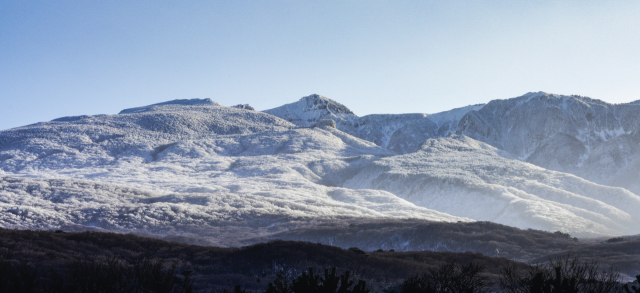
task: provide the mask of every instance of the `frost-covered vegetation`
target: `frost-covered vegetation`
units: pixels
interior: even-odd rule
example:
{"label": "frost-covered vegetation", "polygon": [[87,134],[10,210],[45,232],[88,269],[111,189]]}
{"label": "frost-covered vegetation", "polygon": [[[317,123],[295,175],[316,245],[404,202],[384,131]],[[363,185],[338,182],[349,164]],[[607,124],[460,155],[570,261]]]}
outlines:
{"label": "frost-covered vegetation", "polygon": [[[182,241],[234,247],[290,231],[332,223],[358,223],[375,219],[450,222],[490,221],[517,227],[566,232],[574,236],[616,236],[640,233],[640,197],[633,193],[638,171],[635,167],[638,132],[638,103],[612,105],[586,98],[533,93],[518,98],[493,101],[486,105],[475,105],[435,114],[368,115],[360,118],[345,106],[317,94],[275,109],[259,112],[246,105],[226,107],[209,100],[179,100],[124,110],[120,114],[68,117],[7,130],[0,131],[0,224],[1,228],[87,230],[129,232]],[[575,143],[589,150],[588,154],[576,147],[577,160],[568,155],[554,156],[553,149],[571,149]],[[597,178],[582,172],[588,169],[605,174]],[[392,248],[402,250],[407,244],[396,241]]]}

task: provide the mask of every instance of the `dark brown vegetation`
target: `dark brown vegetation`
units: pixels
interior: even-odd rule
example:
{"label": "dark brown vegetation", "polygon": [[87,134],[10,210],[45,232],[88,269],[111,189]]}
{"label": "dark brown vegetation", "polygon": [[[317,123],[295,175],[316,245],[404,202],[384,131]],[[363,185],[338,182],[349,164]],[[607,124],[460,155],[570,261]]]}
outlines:
{"label": "dark brown vegetation", "polygon": [[130,264],[114,257],[107,260],[97,261],[88,259],[67,261],[57,267],[29,264],[13,259],[6,254],[0,257],[0,292],[18,292],[22,293],[41,292],[61,293],[65,292],[76,293],[86,292],[125,293],[151,292],[160,293],[193,293],[193,280],[189,271],[177,274],[175,266],[168,267],[161,261],[145,259],[137,259]]}
{"label": "dark brown vegetation", "polygon": [[[368,252],[356,247],[348,249],[306,242],[286,241],[275,241],[236,248],[205,247],[122,234],[94,232],[71,233],[42,231],[24,231],[0,229],[0,254],[6,269],[21,277],[12,280],[25,280],[37,278],[49,288],[66,288],[66,292],[89,292],[78,290],[69,290],[69,284],[91,284],[86,279],[87,272],[94,272],[88,275],[111,275],[109,284],[117,287],[110,292],[115,292],[122,280],[135,280],[136,285],[153,284],[162,285],[163,291],[158,289],[153,292],[188,292],[191,285],[203,289],[222,287],[231,288],[239,284],[238,290],[266,290],[269,283],[277,284],[279,274],[282,280],[294,281],[305,273],[310,276],[309,267],[320,271],[334,267],[332,280],[344,276],[349,270],[350,291],[362,280],[366,282],[366,288],[375,292],[386,290],[400,290],[400,284],[406,280],[433,280],[425,272],[435,276],[439,269],[450,270],[452,276],[466,276],[461,268],[483,267],[481,278],[496,288],[503,268],[509,268],[514,275],[526,276],[531,269],[528,265],[503,258],[491,257],[478,253],[467,252],[463,253],[422,251],[394,252],[383,249]],[[617,250],[640,253],[640,240],[582,246],[580,251],[592,253],[586,261],[594,260],[597,254],[620,254]],[[56,281],[55,275],[64,275],[65,282]],[[613,247],[615,251],[606,250],[606,246]],[[73,274],[74,270],[85,274]]]}
{"label": "dark brown vegetation", "polygon": [[516,268],[510,267],[503,268],[503,273],[500,279],[500,286],[503,292],[508,293],[577,293],[581,292],[606,293],[617,293],[622,292],[622,288],[619,272],[613,269],[603,269],[595,262],[582,261],[578,258],[571,258],[567,256],[556,259],[552,259],[549,263],[541,265],[530,266],[528,273],[523,276]]}
{"label": "dark brown vegetation", "polygon": [[484,275],[484,267],[480,265],[473,263],[465,265],[461,265],[454,263],[448,263],[435,268],[429,269],[420,275],[416,275],[405,280],[402,284],[401,289],[402,293],[427,293],[450,292],[482,293],[488,289],[489,285],[488,279]]}
{"label": "dark brown vegetation", "polygon": [[554,253],[562,253],[584,245],[568,234],[559,232],[552,233],[533,229],[520,229],[490,222],[462,222],[454,223],[410,220],[369,220],[353,221],[349,223],[322,223],[315,226],[295,229],[280,233],[266,238],[250,240],[246,243],[263,242],[275,239],[315,242],[346,248],[356,246],[363,250],[370,251],[380,249],[402,251],[417,251],[428,250],[432,251],[477,252],[490,256],[499,257],[505,257],[513,260],[525,262]]}
{"label": "dark brown vegetation", "polygon": [[321,269],[335,266],[339,275],[349,270],[353,277],[365,280],[370,288],[377,289],[400,283],[404,279],[417,273],[444,263],[455,262],[462,264],[476,262],[489,268],[487,272],[490,277],[497,279],[500,267],[512,264],[524,268],[524,264],[518,264],[504,258],[495,258],[473,253],[431,252],[361,252],[354,249],[348,250],[330,246],[305,242],[276,241],[239,248],[223,248],[198,246],[139,237],[134,235],[95,232],[65,233],[0,229],[0,248],[11,262],[33,268],[48,268],[61,272],[70,261],[83,260],[107,261],[113,258],[130,266],[141,259],[148,259],[163,263],[168,268],[174,266],[176,274],[186,271],[193,271],[191,277],[196,280],[195,285],[201,288],[207,288],[211,286],[223,286],[230,287],[239,284],[250,289],[263,289],[274,280],[278,273],[285,273],[293,279],[309,268]]}
{"label": "dark brown vegetation", "polygon": [[449,223],[414,220],[377,221],[371,220],[345,224],[325,224],[310,228],[297,229],[281,233],[273,237],[263,239],[268,240],[275,238],[287,240],[317,242],[345,248],[356,246],[367,251],[374,251],[378,249],[413,250],[447,251],[480,253],[487,256],[502,257],[525,263],[542,263],[554,258],[569,254],[576,256],[588,261],[597,261],[601,266],[619,269],[626,280],[640,273],[640,236],[629,236],[609,241],[607,238],[597,241],[586,239],[577,240],[568,234],[559,232],[548,232],[530,229],[521,229],[489,222]]}
{"label": "dark brown vegetation", "polygon": [[636,275],[640,274],[640,239],[623,241],[609,242],[578,246],[569,251],[563,252],[550,253],[546,256],[531,260],[532,263],[539,263],[546,262],[550,259],[557,259],[570,252],[572,256],[578,257],[584,261],[597,262],[603,267],[608,268],[614,268],[620,271],[625,279],[633,278]]}
{"label": "dark brown vegetation", "polygon": [[369,293],[370,291],[366,285],[366,281],[360,280],[355,284],[356,280],[350,277],[350,271],[337,275],[335,267],[324,269],[324,274],[316,274],[313,268],[309,268],[307,272],[304,271],[291,282],[285,275],[281,273],[277,275],[276,279],[273,283],[269,283],[267,288],[264,293],[289,293],[293,292],[316,293]]}
{"label": "dark brown vegetation", "polygon": [[636,286],[628,284],[626,284],[624,288],[626,293],[640,293],[640,275],[638,275],[637,274],[635,283],[637,284]]}

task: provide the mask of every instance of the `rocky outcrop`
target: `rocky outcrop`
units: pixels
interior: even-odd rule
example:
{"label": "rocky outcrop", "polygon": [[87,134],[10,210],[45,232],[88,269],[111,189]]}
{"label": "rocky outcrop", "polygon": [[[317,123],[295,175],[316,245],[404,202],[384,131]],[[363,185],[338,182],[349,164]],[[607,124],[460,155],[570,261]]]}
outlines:
{"label": "rocky outcrop", "polygon": [[232,106],[232,108],[235,108],[254,111],[256,110],[251,106],[248,104],[240,104]]}

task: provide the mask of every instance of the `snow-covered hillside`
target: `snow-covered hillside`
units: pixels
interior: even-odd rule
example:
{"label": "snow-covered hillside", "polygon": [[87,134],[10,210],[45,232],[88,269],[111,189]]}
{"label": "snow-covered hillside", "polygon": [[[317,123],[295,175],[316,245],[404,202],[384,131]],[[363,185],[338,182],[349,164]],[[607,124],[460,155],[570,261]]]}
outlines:
{"label": "snow-covered hillside", "polygon": [[254,111],[221,106],[214,103],[188,103],[180,102],[126,110],[120,115],[69,117],[0,132],[0,177],[0,226],[7,228],[101,228],[107,230],[207,238],[212,244],[227,245],[246,237],[255,237],[321,221],[356,218],[416,218],[439,221],[465,221],[469,220],[416,206],[386,191],[370,190],[353,190],[337,187],[356,172],[373,161],[390,153],[372,143],[358,139],[332,128],[299,128],[274,116]]}
{"label": "snow-covered hillside", "polygon": [[585,97],[556,95],[538,92],[507,100],[494,100],[479,110],[469,112],[459,123],[457,134],[463,134],[509,152],[520,159],[548,169],[567,172],[601,184],[624,187],[640,195],[640,101],[614,105]]}
{"label": "snow-covered hillside", "polygon": [[272,109],[263,111],[264,112],[281,118],[299,126],[312,126],[324,119],[329,119],[338,122],[350,121],[356,118],[355,114],[345,106],[335,101],[319,95],[315,94],[301,98],[298,102],[288,104]]}
{"label": "snow-covered hillside", "polygon": [[532,228],[551,231],[568,231],[581,236],[603,234],[631,234],[640,232],[640,213],[640,197],[624,189],[599,185],[569,174],[552,171],[513,159],[505,152],[465,136],[454,135],[445,138],[429,139],[414,153],[377,160],[343,185],[348,188],[386,190],[417,205],[459,216],[463,215],[476,220],[491,221],[521,228]]}
{"label": "snow-covered hillside", "polygon": [[[314,95],[303,98],[298,102],[264,112],[286,119],[292,117],[306,117],[305,123],[290,119],[295,125],[312,125],[323,118],[336,121],[338,129],[355,136],[375,143],[398,154],[414,153],[426,139],[444,137],[453,134],[462,134],[508,152],[516,158],[548,169],[570,173],[600,184],[623,187],[640,196],[640,115],[640,101],[615,105],[581,96],[567,96],[536,92],[505,100],[494,100],[486,104],[474,105],[434,114],[378,114],[358,117],[344,106],[322,96]],[[324,107],[309,107],[310,104],[320,104]],[[285,115],[282,109],[288,109]]]}
{"label": "snow-covered hillside", "polygon": [[337,129],[352,135],[371,142],[400,154],[416,151],[419,144],[428,138],[441,137],[455,133],[459,121],[470,111],[482,109],[483,104],[468,106],[430,115],[421,113],[407,114],[376,114],[359,117],[345,106],[323,96],[317,95],[312,95],[301,98],[298,102],[289,104],[276,108],[263,111],[301,126],[312,126],[322,120],[332,120],[336,122]]}
{"label": "snow-covered hillside", "polygon": [[[517,227],[564,231],[576,236],[614,235],[640,233],[640,198],[628,190],[600,185],[569,174],[549,170],[521,161],[520,147],[511,148],[485,138],[473,128],[494,104],[470,106],[436,114],[369,115],[359,118],[343,105],[321,96],[313,95],[291,104],[260,113],[247,105],[226,107],[209,100],[178,100],[126,110],[117,115],[66,117],[0,132],[0,226],[6,228],[93,229],[150,234],[160,237],[185,237],[202,239],[216,245],[236,245],[244,239],[254,239],[321,222],[355,219],[416,219],[454,222],[458,221],[487,220]],[[602,141],[583,133],[582,140],[606,143],[624,137],[638,137],[637,123],[633,122],[615,136],[609,132],[597,132]],[[616,110],[616,120],[625,121],[633,118],[633,110]],[[597,148],[595,142],[590,150],[591,157]],[[631,139],[628,148],[639,145]],[[616,169],[619,174],[635,174]]]}

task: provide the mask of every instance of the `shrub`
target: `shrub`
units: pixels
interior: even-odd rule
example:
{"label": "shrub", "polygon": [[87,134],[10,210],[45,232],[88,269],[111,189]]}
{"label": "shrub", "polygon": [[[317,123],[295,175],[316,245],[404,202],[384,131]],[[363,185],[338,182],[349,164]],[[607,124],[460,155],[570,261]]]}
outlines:
{"label": "shrub", "polygon": [[[628,284],[625,284],[624,289],[626,292],[627,293],[640,293],[640,286],[637,287],[633,286],[630,289]],[[640,285],[640,275],[638,275],[636,276],[636,280]]]}
{"label": "shrub", "polygon": [[213,288],[209,291],[206,292],[208,293],[251,293],[253,292],[245,288],[243,288],[239,285],[236,285],[232,288],[234,289],[222,288]]}
{"label": "shrub", "polygon": [[531,265],[526,276],[520,276],[514,266],[507,267],[502,270],[502,275],[499,282],[502,291],[508,293],[573,293],[584,292],[613,293],[619,291],[619,272],[612,270],[601,270],[596,262],[583,262],[576,258],[571,258],[568,256],[558,259],[552,260],[546,265]]}
{"label": "shrub", "polygon": [[43,268],[36,268],[24,262],[13,262],[4,255],[0,257],[0,292],[90,292],[94,293],[105,292],[123,292],[189,293],[194,292],[193,281],[190,271],[182,272],[182,278],[178,277],[174,267],[166,268],[164,262],[145,259],[134,261],[131,265],[114,257],[103,261],[83,260],[74,260],[66,262],[61,269],[55,270],[50,267],[48,271]]}
{"label": "shrub", "polygon": [[276,278],[273,283],[269,283],[265,293],[291,293],[293,292],[289,281],[283,273],[277,273]]}
{"label": "shrub", "polygon": [[484,292],[488,284],[487,279],[483,274],[484,270],[483,266],[472,263],[465,265],[461,265],[453,263],[447,263],[434,269],[430,269],[421,275],[414,276],[406,280],[402,283],[402,293],[455,293],[459,292],[470,293]]}
{"label": "shrub", "polygon": [[352,247],[347,250],[354,252],[358,254],[366,254],[366,252],[361,249],[357,247]]}
{"label": "shrub", "polygon": [[611,238],[605,241],[607,243],[613,243],[622,242],[626,241],[626,239],[622,237],[614,237],[616,238]]}
{"label": "shrub", "polygon": [[336,275],[336,267],[330,269],[324,269],[324,275],[316,275],[313,268],[309,268],[308,272],[304,272],[293,281],[290,286],[284,274],[279,274],[274,282],[269,284],[265,293],[367,293],[370,291],[366,287],[366,282],[360,279],[356,285],[354,285],[355,280],[350,277],[350,270],[340,275]]}

